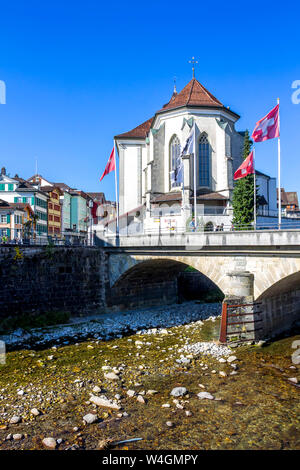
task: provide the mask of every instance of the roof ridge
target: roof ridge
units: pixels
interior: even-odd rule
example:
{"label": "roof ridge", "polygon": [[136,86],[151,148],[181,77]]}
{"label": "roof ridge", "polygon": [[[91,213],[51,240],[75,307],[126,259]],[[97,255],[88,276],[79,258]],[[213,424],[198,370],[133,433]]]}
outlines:
{"label": "roof ridge", "polygon": [[206,94],[206,95],[214,101],[219,104],[220,103],[222,103],[207,90],[196,78],[195,81],[196,79],[201,88]]}
{"label": "roof ridge", "polygon": [[189,96],[187,100],[186,105],[188,105],[189,101],[190,101],[194,85],[196,79],[194,77],[193,79],[190,91]]}

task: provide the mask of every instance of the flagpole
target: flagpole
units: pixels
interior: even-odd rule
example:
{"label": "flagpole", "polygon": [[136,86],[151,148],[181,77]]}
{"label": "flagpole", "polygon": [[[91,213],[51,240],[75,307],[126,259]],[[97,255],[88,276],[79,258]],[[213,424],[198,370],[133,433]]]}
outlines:
{"label": "flagpole", "polygon": [[[278,229],[281,229],[281,151],[280,132],[280,109],[278,109],[278,127],[279,131],[278,142]],[[279,106],[280,104],[280,100],[278,97],[277,102]]]}
{"label": "flagpole", "polygon": [[115,168],[115,186],[116,204],[116,235],[119,236],[119,209],[118,192],[117,173],[117,169],[116,152],[116,144],[114,139],[114,150]]}
{"label": "flagpole", "polygon": [[254,230],[256,230],[257,219],[256,214],[256,173],[255,156],[255,148],[253,148],[253,158],[254,176]]}
{"label": "flagpole", "polygon": [[197,208],[196,189],[196,158],[195,139],[195,122],[194,124],[194,137],[193,142],[194,140],[193,148],[194,162],[194,209],[195,227],[195,231],[197,227]]}

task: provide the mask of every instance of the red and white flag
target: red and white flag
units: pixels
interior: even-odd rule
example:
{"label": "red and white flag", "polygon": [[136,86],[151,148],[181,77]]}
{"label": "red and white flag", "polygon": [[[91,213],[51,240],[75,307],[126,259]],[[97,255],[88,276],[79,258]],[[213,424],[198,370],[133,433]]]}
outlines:
{"label": "red and white flag", "polygon": [[116,167],[115,162],[115,148],[113,148],[108,161],[106,165],[105,169],[100,179],[100,182],[104,177],[104,176],[115,170]]}
{"label": "red and white flag", "polygon": [[254,155],[253,156],[254,152],[252,151],[237,170],[234,174],[234,180],[240,179],[245,177],[249,175],[254,173],[254,163],[253,159]]}
{"label": "red and white flag", "polygon": [[270,111],[266,116],[256,123],[256,126],[252,134],[252,136],[255,142],[262,142],[271,139],[279,137],[280,133],[279,132],[279,103],[275,108]]}

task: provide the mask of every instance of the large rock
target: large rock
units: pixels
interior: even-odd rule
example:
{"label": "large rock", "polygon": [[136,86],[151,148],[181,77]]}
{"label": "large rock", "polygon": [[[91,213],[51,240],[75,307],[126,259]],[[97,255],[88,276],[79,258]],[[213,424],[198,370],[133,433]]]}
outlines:
{"label": "large rock", "polygon": [[109,408],[118,410],[121,408],[117,403],[110,400],[104,397],[100,397],[93,395],[92,395],[90,399],[90,402],[95,404],[96,406]]}

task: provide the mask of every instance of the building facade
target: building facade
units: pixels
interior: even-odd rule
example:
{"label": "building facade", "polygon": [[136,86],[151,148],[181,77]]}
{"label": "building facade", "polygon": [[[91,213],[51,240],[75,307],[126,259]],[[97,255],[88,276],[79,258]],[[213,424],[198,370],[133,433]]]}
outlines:
{"label": "building facade", "polygon": [[48,202],[48,237],[61,238],[62,234],[62,217],[60,199],[62,192],[59,187],[55,186],[43,186],[42,189],[49,197]]}
{"label": "building facade", "polygon": [[21,203],[11,203],[4,201],[0,199],[0,241],[5,242],[9,242],[13,241],[17,243],[22,242],[27,235],[31,228],[28,223],[32,215],[32,211],[29,204]]}
{"label": "building facade", "polygon": [[42,242],[47,240],[48,232],[48,195],[38,188],[34,186],[24,179],[18,177],[18,175],[12,178],[6,175],[4,167],[1,171],[0,180],[0,198],[7,202],[29,204],[32,210],[33,216],[33,237],[42,241]]}

